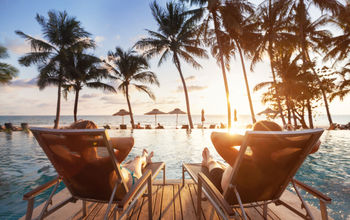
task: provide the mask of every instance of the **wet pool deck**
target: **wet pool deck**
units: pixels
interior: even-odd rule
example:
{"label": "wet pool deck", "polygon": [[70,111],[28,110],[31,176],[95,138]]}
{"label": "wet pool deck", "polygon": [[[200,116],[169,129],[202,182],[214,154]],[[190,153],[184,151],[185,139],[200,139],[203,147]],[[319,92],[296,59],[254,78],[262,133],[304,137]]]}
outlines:
{"label": "wet pool deck", "polygon": [[[187,219],[192,220],[196,219],[197,213],[196,209],[197,195],[197,187],[192,180],[186,180],[186,184],[183,188],[180,180],[167,180],[166,184],[162,185],[160,181],[155,181],[152,188],[152,202],[153,206],[152,211],[152,219]],[[70,203],[52,214],[45,219],[103,219],[108,204],[87,202],[87,216],[82,218],[82,202],[79,201],[75,203]],[[148,218],[148,201],[147,197],[141,197],[135,206],[130,211],[125,219],[138,219],[142,220]],[[302,219],[298,216],[283,206],[276,206],[273,204],[269,204],[268,219]],[[216,219],[220,219],[209,201],[202,201],[202,209],[200,212],[203,220]],[[293,192],[285,191],[281,198],[300,211],[301,204],[297,197]],[[261,206],[256,208],[247,208],[245,209],[249,219],[263,219],[263,210]],[[56,194],[53,199],[53,204],[63,200],[69,196],[68,189],[64,189]],[[317,219],[321,219],[320,211],[315,207],[309,206],[316,220]],[[34,210],[33,217],[37,216],[39,213],[43,204],[42,204]],[[111,215],[109,219],[113,219]],[[20,218],[25,220],[25,217]]]}

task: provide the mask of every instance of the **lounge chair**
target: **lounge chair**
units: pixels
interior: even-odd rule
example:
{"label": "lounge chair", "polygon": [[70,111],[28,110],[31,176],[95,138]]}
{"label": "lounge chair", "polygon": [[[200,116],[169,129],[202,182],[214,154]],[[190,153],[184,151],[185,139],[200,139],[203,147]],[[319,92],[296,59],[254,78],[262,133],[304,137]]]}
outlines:
{"label": "lounge chair", "polygon": [[150,124],[146,124],[145,127],[145,129],[152,129],[151,125]]}
{"label": "lounge chair", "polygon": [[182,125],[181,129],[187,129],[188,130],[189,129],[189,125]]}
{"label": "lounge chair", "polygon": [[125,124],[120,124],[120,129],[124,129],[123,130],[127,129],[127,125]]}
{"label": "lounge chair", "polygon": [[[85,129],[81,130],[75,129],[62,130],[39,128],[30,128],[37,141],[58,173],[58,178],[43,185],[24,195],[23,199],[28,201],[28,206],[26,215],[26,219],[31,219],[33,211],[35,197],[50,187],[54,187],[39,216],[39,220],[51,214],[58,209],[70,202],[75,202],[81,199],[83,204],[82,211],[84,217],[86,214],[86,201],[105,203],[109,203],[105,215],[107,219],[113,204],[115,204],[112,213],[116,219],[119,213],[121,217],[130,210],[137,201],[139,197],[143,195],[147,188],[149,219],[152,219],[152,181],[162,169],[165,173],[165,164],[162,162],[151,163],[147,165],[143,171],[143,175],[129,190],[120,172],[120,164],[117,160],[112,147],[109,143],[109,137],[107,132],[103,129]],[[58,186],[62,180],[72,196],[58,204],[48,209],[49,206],[52,202],[52,198]],[[84,155],[84,148],[93,147],[97,149],[97,153],[101,156],[105,155],[106,162],[101,164],[101,160],[96,160],[94,156],[90,161]],[[165,183],[165,177],[163,172],[163,183]],[[108,163],[109,158],[111,163]]]}
{"label": "lounge chair", "polygon": [[215,129],[216,127],[216,125],[215,124],[211,124],[209,127],[209,129]]}
{"label": "lounge chair", "polygon": [[[331,199],[309,186],[294,179],[293,178],[301,165],[311,151],[313,147],[323,133],[323,129],[315,129],[313,130],[307,130],[291,132],[275,132],[253,131],[247,131],[236,160],[232,169],[230,176],[231,182],[227,188],[221,193],[208,178],[208,169],[198,164],[183,164],[183,184],[185,176],[184,173],[188,172],[191,177],[198,185],[197,208],[201,210],[201,198],[202,192],[207,196],[219,215],[226,219],[237,217],[240,215],[233,208],[239,208],[243,219],[247,219],[244,208],[263,206],[263,216],[267,220],[267,207],[269,203],[274,203],[277,205],[283,205],[301,217],[308,219],[314,219],[308,206],[301,196],[299,188],[304,190],[313,195],[319,199],[322,219],[327,219],[327,215],[326,204],[331,202]],[[305,209],[306,213],[302,213],[279,198],[286,189],[290,182],[293,186],[302,204],[302,208]],[[245,153],[248,146],[251,147],[252,157],[247,156]]]}

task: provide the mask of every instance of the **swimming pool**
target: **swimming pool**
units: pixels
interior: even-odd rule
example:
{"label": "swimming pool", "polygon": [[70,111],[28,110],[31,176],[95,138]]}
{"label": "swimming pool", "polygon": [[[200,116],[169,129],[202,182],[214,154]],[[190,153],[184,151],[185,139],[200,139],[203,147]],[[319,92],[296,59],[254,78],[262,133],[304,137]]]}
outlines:
{"label": "swimming pool", "polygon": [[[34,138],[30,133],[18,132],[14,132],[11,134],[0,132],[0,219],[16,219],[24,215],[26,210],[26,202],[22,200],[23,194],[53,178],[56,174],[54,170]],[[330,215],[335,219],[346,219],[350,217],[350,213],[349,209],[350,203],[350,131],[325,131],[321,139],[323,144],[317,153],[310,155],[298,172],[296,178],[314,187],[332,198],[332,204],[328,206]],[[109,130],[110,136],[133,136],[135,140],[135,146],[128,157],[131,158],[141,153],[143,148],[156,152],[153,161],[165,161],[167,170],[166,175],[166,179],[176,179],[181,178],[181,166],[183,162],[201,162],[201,150],[206,146],[214,155],[218,159],[220,158],[211,143],[210,138],[210,134],[213,130],[194,130],[189,135],[185,130],[166,129],[162,130],[135,130],[131,135],[130,130]],[[36,201],[36,205],[40,204],[48,195],[46,194]],[[306,194],[309,202],[318,207],[318,201],[310,199]]]}

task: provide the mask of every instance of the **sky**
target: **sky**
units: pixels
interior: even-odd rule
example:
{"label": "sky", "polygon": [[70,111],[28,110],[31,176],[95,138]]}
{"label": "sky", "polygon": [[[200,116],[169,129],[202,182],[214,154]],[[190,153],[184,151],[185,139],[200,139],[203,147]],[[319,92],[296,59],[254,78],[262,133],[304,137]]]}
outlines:
{"label": "sky", "polygon": [[[0,11],[0,45],[5,46],[8,50],[10,57],[1,61],[12,65],[19,69],[19,75],[8,85],[0,85],[0,115],[54,115],[56,110],[57,94],[57,87],[50,87],[40,90],[36,85],[36,79],[38,71],[36,66],[27,67],[21,66],[18,62],[19,57],[30,51],[30,46],[21,38],[15,34],[15,30],[19,30],[34,37],[41,38],[41,29],[35,18],[37,13],[46,17],[48,11],[53,9],[59,11],[66,10],[69,15],[75,17],[79,20],[86,31],[90,32],[97,45],[94,54],[99,57],[106,57],[108,51],[113,51],[117,45],[126,50],[132,47],[138,39],[147,36],[145,29],[157,30],[156,23],[153,18],[149,6],[151,0],[101,0],[97,1],[89,0],[63,0],[57,1],[37,0],[33,1],[21,0],[0,0],[1,4]],[[221,69],[209,53],[209,59],[196,59],[203,67],[197,70],[186,64],[182,61],[184,75],[188,89],[191,109],[192,114],[199,115],[204,108],[206,114],[219,115],[224,115],[227,111],[225,91]],[[170,58],[158,68],[157,64],[159,57],[150,59],[151,70],[157,74],[160,83],[160,87],[151,86],[156,98],[154,102],[148,96],[135,90],[131,90],[131,103],[135,114],[140,115],[154,108],[158,108],[166,112],[178,107],[186,111],[185,99],[179,74]],[[78,110],[78,115],[110,115],[123,108],[127,109],[126,98],[120,93],[116,94],[94,89],[83,88],[81,92]],[[249,114],[249,106],[240,61],[233,58],[230,64],[232,69],[227,73],[230,91],[231,109],[237,109],[238,114]],[[266,57],[262,62],[255,66],[254,72],[250,71],[250,61],[246,58],[246,65],[248,73],[248,77],[255,113],[259,112],[267,108],[261,102],[261,92],[252,92],[253,87],[262,81],[272,81],[268,58]],[[347,114],[350,107],[350,96],[342,102],[336,100],[331,103],[331,114]],[[73,115],[74,93],[69,93],[67,100],[62,100],[61,115]],[[316,114],[325,114],[324,106],[316,108]],[[108,82],[117,87],[119,82]],[[167,1],[159,1],[162,6]],[[252,3],[260,3],[256,0]]]}

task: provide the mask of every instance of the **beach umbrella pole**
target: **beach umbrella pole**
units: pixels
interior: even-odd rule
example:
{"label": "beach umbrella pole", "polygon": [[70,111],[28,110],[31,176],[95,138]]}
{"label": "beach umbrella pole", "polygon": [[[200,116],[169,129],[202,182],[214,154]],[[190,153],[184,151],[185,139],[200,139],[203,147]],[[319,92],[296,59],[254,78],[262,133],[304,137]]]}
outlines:
{"label": "beach umbrella pole", "polygon": [[178,114],[175,115],[177,115],[176,120],[176,127],[177,129],[178,121]]}

